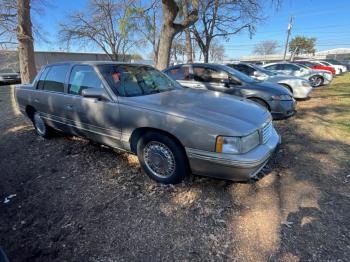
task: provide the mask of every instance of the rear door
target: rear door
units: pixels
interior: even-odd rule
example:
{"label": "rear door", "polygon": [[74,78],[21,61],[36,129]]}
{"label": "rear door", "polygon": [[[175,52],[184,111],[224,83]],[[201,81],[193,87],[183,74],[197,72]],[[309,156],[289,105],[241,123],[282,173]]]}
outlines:
{"label": "rear door", "polygon": [[102,100],[94,98],[86,98],[81,95],[82,90],[90,88],[100,88],[105,89],[104,85],[93,67],[89,65],[74,65],[71,69],[70,75],[68,81],[67,98],[64,102],[64,113],[71,131],[80,135],[83,135],[95,141],[114,147],[121,147],[120,137],[121,138],[120,114],[118,104],[111,100]]}
{"label": "rear door", "polygon": [[66,123],[63,108],[65,97],[65,84],[69,68],[69,64],[56,64],[58,65],[47,66],[41,74],[37,83],[35,95],[33,99],[32,103],[36,110],[40,112],[40,114],[47,124],[63,131],[67,131],[65,123]]}

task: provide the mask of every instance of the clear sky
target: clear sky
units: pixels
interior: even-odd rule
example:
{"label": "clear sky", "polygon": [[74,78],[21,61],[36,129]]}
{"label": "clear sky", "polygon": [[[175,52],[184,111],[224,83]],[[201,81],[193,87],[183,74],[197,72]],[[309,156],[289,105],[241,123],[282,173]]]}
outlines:
{"label": "clear sky", "polygon": [[[242,55],[250,55],[256,43],[265,40],[276,40],[281,46],[280,52],[283,52],[283,48],[286,38],[286,32],[289,18],[292,14],[295,18],[291,36],[301,35],[317,38],[317,51],[321,51],[336,48],[346,47],[350,49],[350,0],[282,0],[281,7],[277,10],[267,3],[265,14],[267,17],[266,21],[258,25],[256,34],[250,39],[248,34],[244,32],[234,36],[228,41],[222,40],[222,43],[225,47],[227,58],[237,58]],[[48,4],[43,9],[43,14],[33,13],[33,17],[34,23],[41,25],[46,37],[51,43],[39,42],[35,43],[35,49],[38,51],[59,51],[59,45],[57,39],[58,26],[60,22],[64,22],[67,14],[74,10],[83,10],[89,0],[61,0],[59,1],[47,0]],[[83,50],[79,47],[72,46],[71,51],[97,52],[101,52],[101,50],[89,48],[88,47]],[[144,51],[139,53],[144,54]]]}

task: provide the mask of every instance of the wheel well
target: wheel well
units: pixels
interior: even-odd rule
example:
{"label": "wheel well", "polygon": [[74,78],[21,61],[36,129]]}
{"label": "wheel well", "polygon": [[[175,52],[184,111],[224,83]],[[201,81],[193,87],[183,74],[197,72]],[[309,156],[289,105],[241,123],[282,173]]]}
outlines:
{"label": "wheel well", "polygon": [[270,112],[271,110],[271,109],[268,103],[263,100],[263,99],[256,97],[248,97],[247,99],[255,101],[253,100],[256,100],[261,101],[266,107]]}
{"label": "wheel well", "polygon": [[285,87],[293,94],[293,90],[290,85],[283,83],[278,83],[281,85]]}
{"label": "wheel well", "polygon": [[170,133],[163,130],[154,128],[146,127],[141,127],[143,128],[138,128],[133,131],[131,135],[129,140],[130,144],[131,151],[136,154],[137,152],[137,143],[140,138],[145,134],[149,132],[156,132],[161,133],[170,137],[173,139],[185,150],[183,145],[180,141],[180,140]]}
{"label": "wheel well", "polygon": [[25,111],[28,117],[32,120],[33,120],[34,114],[36,111],[34,107],[30,106],[26,106],[26,107]]}

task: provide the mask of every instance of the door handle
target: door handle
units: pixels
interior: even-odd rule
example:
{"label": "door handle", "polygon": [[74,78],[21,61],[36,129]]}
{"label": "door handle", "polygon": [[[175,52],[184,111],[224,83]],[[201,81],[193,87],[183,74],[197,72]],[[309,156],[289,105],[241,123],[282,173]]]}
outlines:
{"label": "door handle", "polygon": [[67,110],[73,110],[73,107],[70,105],[66,105],[64,108]]}
{"label": "door handle", "polygon": [[39,100],[38,99],[34,99],[35,104],[36,103],[39,103]]}

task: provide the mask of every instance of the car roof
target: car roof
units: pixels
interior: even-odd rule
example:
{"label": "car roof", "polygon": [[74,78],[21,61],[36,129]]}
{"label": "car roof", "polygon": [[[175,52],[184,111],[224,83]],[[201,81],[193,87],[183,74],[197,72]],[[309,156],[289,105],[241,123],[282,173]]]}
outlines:
{"label": "car roof", "polygon": [[162,71],[165,71],[170,70],[178,67],[187,66],[201,66],[213,68],[219,68],[223,69],[228,65],[223,64],[213,63],[182,63],[180,64],[174,65],[167,68]]}
{"label": "car roof", "polygon": [[59,62],[45,65],[45,67],[47,66],[60,65],[64,64],[75,65],[80,65],[78,64],[86,65],[90,65],[94,66],[99,65],[105,65],[109,64],[116,65],[125,65],[142,66],[146,66],[153,67],[151,66],[146,64],[138,63],[120,62],[118,61],[61,61],[63,62]]}

